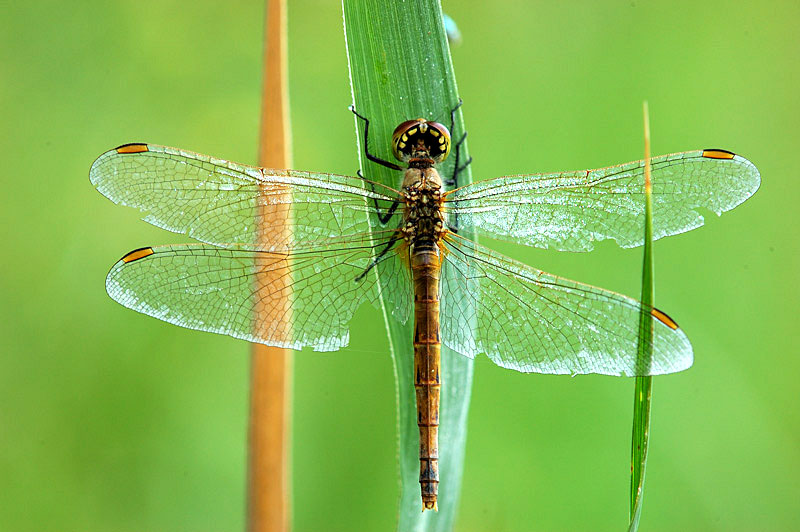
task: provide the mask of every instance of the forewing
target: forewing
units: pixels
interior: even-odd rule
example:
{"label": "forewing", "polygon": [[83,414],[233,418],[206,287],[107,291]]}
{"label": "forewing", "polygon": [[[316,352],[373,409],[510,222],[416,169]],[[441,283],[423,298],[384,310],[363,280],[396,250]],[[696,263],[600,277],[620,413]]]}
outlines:
{"label": "forewing", "polygon": [[451,348],[469,357],[484,353],[499,366],[526,372],[561,374],[652,375],[676,372],[691,367],[693,357],[691,346],[686,336],[669,317],[656,309],[645,307],[644,311],[654,325],[652,363],[637,360],[637,345],[642,304],[626,296],[548,274],[502,256],[463,238],[448,234],[445,241],[441,294],[441,327],[443,342]]}
{"label": "forewing", "polygon": [[[284,250],[327,238],[365,233],[369,230],[366,213],[386,211],[397,198],[397,192],[390,188],[353,177],[289,170],[276,170],[253,167],[173,148],[149,144],[130,144],[105,152],[93,164],[90,171],[90,180],[101,193],[116,203],[138,208],[146,213],[145,221],[177,233],[183,233],[203,242],[224,246],[234,243],[261,250]],[[402,210],[396,210],[394,215],[399,217]],[[400,221],[387,223],[396,227]]]}
{"label": "forewing", "polygon": [[[478,234],[538,247],[569,251],[590,251],[598,240],[613,239],[622,247],[634,247],[643,244],[644,210],[644,160],[606,168],[548,174],[510,176],[472,184],[455,190],[446,196],[445,208],[460,229],[475,230]],[[755,193],[760,184],[760,175],[755,166],[745,158],[722,150],[706,150],[680,153],[652,158],[653,210],[654,239],[688,231],[703,225],[704,219],[698,208],[708,209],[718,215],[734,208]]]}
{"label": "forewing", "polygon": [[[200,244],[153,247],[133,251],[116,263],[108,274],[106,285],[109,295],[124,306],[174,324],[193,329],[208,331],[275,346],[297,349],[307,346],[319,351],[334,351],[348,343],[350,321],[357,308],[366,301],[379,305],[375,271],[371,267],[375,260],[375,249],[382,249],[387,240],[373,241],[371,236],[332,239],[326,244],[284,252],[253,251],[244,246],[214,247]],[[382,255],[378,265],[397,275],[402,275],[402,264],[393,268],[390,263],[399,261],[394,251]],[[389,282],[393,282],[410,291],[408,283],[388,275]]]}

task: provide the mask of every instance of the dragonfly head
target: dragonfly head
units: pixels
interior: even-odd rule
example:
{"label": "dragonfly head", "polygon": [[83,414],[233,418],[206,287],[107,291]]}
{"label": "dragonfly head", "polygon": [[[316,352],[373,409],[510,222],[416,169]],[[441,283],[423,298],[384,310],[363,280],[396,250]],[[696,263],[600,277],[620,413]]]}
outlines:
{"label": "dragonfly head", "polygon": [[407,163],[413,160],[428,160],[435,164],[442,162],[447,156],[450,150],[450,133],[444,125],[420,118],[403,122],[395,129],[392,139],[392,148],[394,155],[398,160]]}

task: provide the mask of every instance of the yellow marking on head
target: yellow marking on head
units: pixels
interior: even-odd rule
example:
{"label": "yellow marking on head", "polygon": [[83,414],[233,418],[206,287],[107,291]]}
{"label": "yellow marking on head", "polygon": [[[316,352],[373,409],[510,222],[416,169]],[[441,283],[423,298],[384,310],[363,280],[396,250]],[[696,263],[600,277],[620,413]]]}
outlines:
{"label": "yellow marking on head", "polygon": [[[405,133],[410,136],[414,135],[418,132],[417,128],[414,128],[409,130]],[[406,136],[404,135],[403,135],[404,137]],[[407,140],[407,139],[408,138],[404,139]]]}
{"label": "yellow marking on head", "polygon": [[677,323],[665,313],[655,308],[651,309],[651,315],[658,320],[673,330],[677,330],[679,327]]}
{"label": "yellow marking on head", "polygon": [[120,154],[131,154],[145,152],[149,151],[147,144],[128,144],[116,148],[116,152]]}
{"label": "yellow marking on head", "polygon": [[708,150],[704,150],[701,155],[706,158],[717,159],[733,159],[735,155],[734,153],[725,150],[717,149],[712,149]]}
{"label": "yellow marking on head", "polygon": [[145,248],[141,248],[130,252],[120,259],[125,263],[129,263],[140,259],[148,256],[154,254],[154,250],[150,247]]}

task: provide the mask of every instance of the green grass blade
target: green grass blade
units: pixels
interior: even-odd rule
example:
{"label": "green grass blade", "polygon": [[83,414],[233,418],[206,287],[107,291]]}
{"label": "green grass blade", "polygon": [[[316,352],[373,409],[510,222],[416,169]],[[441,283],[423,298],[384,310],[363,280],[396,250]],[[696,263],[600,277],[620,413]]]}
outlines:
{"label": "green grass blade", "polygon": [[[359,113],[370,118],[369,148],[371,152],[386,160],[393,160],[389,143],[394,128],[404,120],[421,117],[441,122],[449,127],[450,111],[459,101],[439,0],[343,0],[344,24],[354,104]],[[444,531],[452,529],[460,491],[466,435],[466,425],[472,377],[472,361],[442,346],[442,387],[439,442],[440,472],[438,512],[422,512],[419,484],[418,437],[413,371],[412,323],[400,324],[391,315],[384,298],[384,314],[390,339],[397,386],[399,458],[401,490],[398,531]],[[356,121],[359,156],[365,177],[398,188],[401,174],[367,161],[363,154],[362,124]],[[457,139],[464,130],[463,121],[459,110],[453,134]],[[452,170],[453,160],[448,160],[440,171],[445,175]],[[458,175],[460,184],[470,182],[468,170]],[[375,268],[383,290],[389,289],[382,281],[380,268]],[[464,145],[462,161],[467,157]]]}
{"label": "green grass blade", "polygon": [[[650,146],[649,113],[646,101],[643,106],[644,118],[645,155],[646,162],[645,173],[645,232],[641,300],[643,304],[640,318],[638,352],[639,359],[645,367],[649,366],[652,356],[653,324],[649,309],[654,305],[654,276],[652,242],[653,236],[652,189],[650,179]],[[635,390],[632,441],[631,464],[630,520],[629,532],[637,531],[641,513],[650,423],[650,414],[653,378],[648,376],[635,378]]]}

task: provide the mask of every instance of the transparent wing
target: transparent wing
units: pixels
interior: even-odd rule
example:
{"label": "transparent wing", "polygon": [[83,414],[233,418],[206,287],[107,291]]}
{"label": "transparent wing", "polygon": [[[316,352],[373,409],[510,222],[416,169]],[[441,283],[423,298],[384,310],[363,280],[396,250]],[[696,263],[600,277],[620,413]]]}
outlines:
{"label": "transparent wing", "polygon": [[[149,144],[129,144],[104,153],[93,164],[90,171],[90,181],[104,195],[116,203],[134,207],[146,212],[145,221],[174,232],[183,233],[203,242],[226,246],[232,242],[249,245],[254,249],[273,250],[292,248],[298,243],[367,232],[369,228],[366,213],[388,210],[400,194],[390,188],[354,177],[289,170],[274,170],[248,166],[178,149]],[[399,226],[399,218],[386,222],[393,227]],[[290,220],[285,219],[290,204],[291,210]],[[393,216],[400,217],[403,209],[398,209]]]}
{"label": "transparent wing", "polygon": [[388,241],[385,237],[374,243],[368,235],[329,240],[326,244],[284,252],[254,251],[242,246],[221,248],[198,244],[143,248],[129,253],[113,266],[106,280],[107,291],[112,298],[131,309],[183,327],[224,334],[254,342],[296,349],[309,346],[318,351],[335,350],[347,344],[349,337],[348,324],[357,308],[366,300],[379,306],[375,272],[371,267],[376,264],[383,269],[382,275],[397,287],[395,317],[403,321],[408,318],[411,296],[407,273],[395,250],[377,257]]}
{"label": "transparent wing", "polygon": [[[621,247],[633,247],[643,244],[644,210],[644,160],[606,168],[549,174],[510,176],[472,184],[455,190],[446,196],[445,207],[460,229],[474,229],[478,234],[538,247],[569,251],[590,251],[597,240],[614,239]],[[755,166],[745,158],[722,150],[703,150],[655,157],[651,161],[652,166],[654,233],[655,239],[687,231],[701,226],[705,220],[697,208],[708,209],[718,215],[734,208],[755,193],[760,184],[760,175]]]}
{"label": "transparent wing", "polygon": [[626,296],[548,274],[502,256],[461,237],[449,234],[445,240],[445,257],[442,274],[441,332],[444,344],[470,358],[482,352],[500,366],[524,372],[563,374],[652,375],[676,372],[690,367],[693,359],[691,346],[685,334],[666,314],[649,307],[643,308],[653,323],[653,361],[648,365],[637,361],[637,343],[642,304]]}

